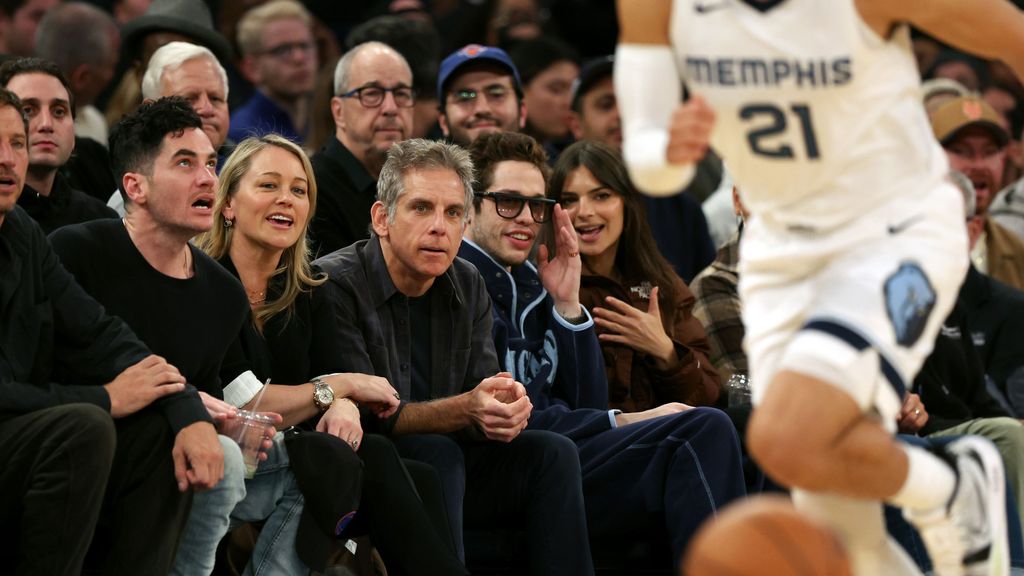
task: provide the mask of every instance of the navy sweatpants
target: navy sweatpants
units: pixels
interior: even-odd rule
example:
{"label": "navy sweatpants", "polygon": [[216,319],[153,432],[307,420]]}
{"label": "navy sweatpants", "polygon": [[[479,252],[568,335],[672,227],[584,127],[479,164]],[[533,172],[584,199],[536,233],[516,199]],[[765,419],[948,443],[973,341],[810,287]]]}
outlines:
{"label": "navy sweatpants", "polygon": [[740,444],[734,426],[726,414],[714,408],[694,408],[689,410],[612,429],[577,441],[579,453],[588,526],[591,538],[667,533],[672,547],[673,566],[677,566],[689,540],[702,523],[731,501],[746,495]]}

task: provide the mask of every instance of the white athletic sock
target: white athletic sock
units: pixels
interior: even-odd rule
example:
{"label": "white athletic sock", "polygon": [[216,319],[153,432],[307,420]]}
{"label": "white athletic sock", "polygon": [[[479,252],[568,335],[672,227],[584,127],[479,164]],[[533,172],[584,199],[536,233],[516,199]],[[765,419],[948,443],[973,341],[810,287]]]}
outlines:
{"label": "white athletic sock", "polygon": [[916,446],[901,444],[908,457],[908,474],[902,486],[888,501],[896,506],[922,510],[932,509],[947,504],[953,493],[956,483],[956,476],[949,464],[925,449]]}

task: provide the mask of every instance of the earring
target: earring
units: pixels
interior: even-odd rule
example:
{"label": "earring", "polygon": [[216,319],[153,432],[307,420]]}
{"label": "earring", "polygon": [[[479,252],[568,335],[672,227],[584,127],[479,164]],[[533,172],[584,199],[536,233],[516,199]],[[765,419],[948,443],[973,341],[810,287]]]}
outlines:
{"label": "earring", "polygon": [[223,224],[224,228],[230,228],[234,225],[234,221],[230,219],[224,219]]}

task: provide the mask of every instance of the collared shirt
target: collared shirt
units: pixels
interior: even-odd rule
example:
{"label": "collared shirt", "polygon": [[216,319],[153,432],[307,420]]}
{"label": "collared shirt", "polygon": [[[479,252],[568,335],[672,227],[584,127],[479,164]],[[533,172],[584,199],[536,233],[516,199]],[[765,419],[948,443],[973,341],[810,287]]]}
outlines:
{"label": "collared shirt", "polygon": [[[375,418],[364,420],[366,427],[379,426],[384,433],[391,433],[404,405],[412,399],[411,332],[409,321],[408,298],[397,289],[387,268],[378,237],[374,235],[314,262],[330,279],[318,289],[331,291],[327,299],[334,304],[336,334],[333,339],[341,370],[371,374],[386,378],[399,392],[403,403],[395,415],[382,421]],[[491,302],[482,279],[474,266],[457,258],[445,273],[438,277],[425,294],[431,301],[431,377],[429,393],[431,399],[443,398],[471,390],[482,380],[499,372],[492,337]]]}
{"label": "collared shirt", "polygon": [[719,371],[723,379],[728,379],[732,374],[748,374],[747,357],[742,348],[744,329],[741,316],[742,308],[738,293],[738,280],[739,236],[735,235],[718,250],[716,260],[696,277],[690,287],[696,298],[693,314],[704,326],[710,346],[710,360]]}
{"label": "collared shirt", "polygon": [[365,166],[334,136],[320,151],[310,159],[318,185],[318,203],[316,213],[310,225],[311,250],[313,254],[323,256],[370,236],[370,208],[376,200],[376,181]]}

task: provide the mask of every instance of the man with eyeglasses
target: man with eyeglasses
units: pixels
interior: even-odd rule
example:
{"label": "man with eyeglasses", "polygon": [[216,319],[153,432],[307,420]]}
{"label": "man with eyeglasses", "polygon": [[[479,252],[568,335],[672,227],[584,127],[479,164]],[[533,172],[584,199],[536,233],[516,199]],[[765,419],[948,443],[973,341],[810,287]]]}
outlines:
{"label": "man with eyeglasses", "polygon": [[[580,460],[588,529],[599,566],[603,542],[649,537],[662,542],[667,534],[671,549],[651,556],[652,564],[666,568],[677,562],[695,529],[719,507],[746,494],[738,436],[728,416],[718,410],[671,403],[643,412],[627,414],[607,409],[608,392],[602,352],[594,330],[594,322],[578,298],[582,264],[569,215],[546,196],[547,157],[543,149],[532,137],[514,132],[482,134],[469,148],[477,176],[474,205],[458,256],[478,267],[492,301],[493,339],[500,366],[522,382],[534,407],[526,430],[545,430],[565,435],[576,444]],[[554,220],[554,252],[540,245],[536,266],[528,260],[543,223]]]}
{"label": "man with eyeglasses", "polygon": [[525,126],[526,114],[519,74],[510,57],[500,48],[471,44],[460,49],[445,58],[441,65],[437,86],[440,115],[439,122],[444,135],[461,146],[467,146],[483,133],[503,131],[518,132]]}
{"label": "man with eyeglasses", "polygon": [[408,138],[413,122],[414,91],[412,87],[412,73],[405,59],[394,49],[380,42],[367,42],[351,48],[339,61],[335,69],[334,80],[335,95],[331,102],[336,134],[311,160],[320,193],[317,210],[309,228],[313,254],[322,256],[369,237],[370,209],[376,199],[377,179],[391,146]]}
{"label": "man with eyeglasses", "polygon": [[237,38],[241,54],[240,71],[257,89],[248,102],[231,115],[229,137],[235,141],[240,141],[249,136],[259,136],[273,132],[301,144],[307,132],[318,65],[318,57],[312,31],[312,18],[306,8],[294,0],[274,0],[245,13],[238,23]]}

